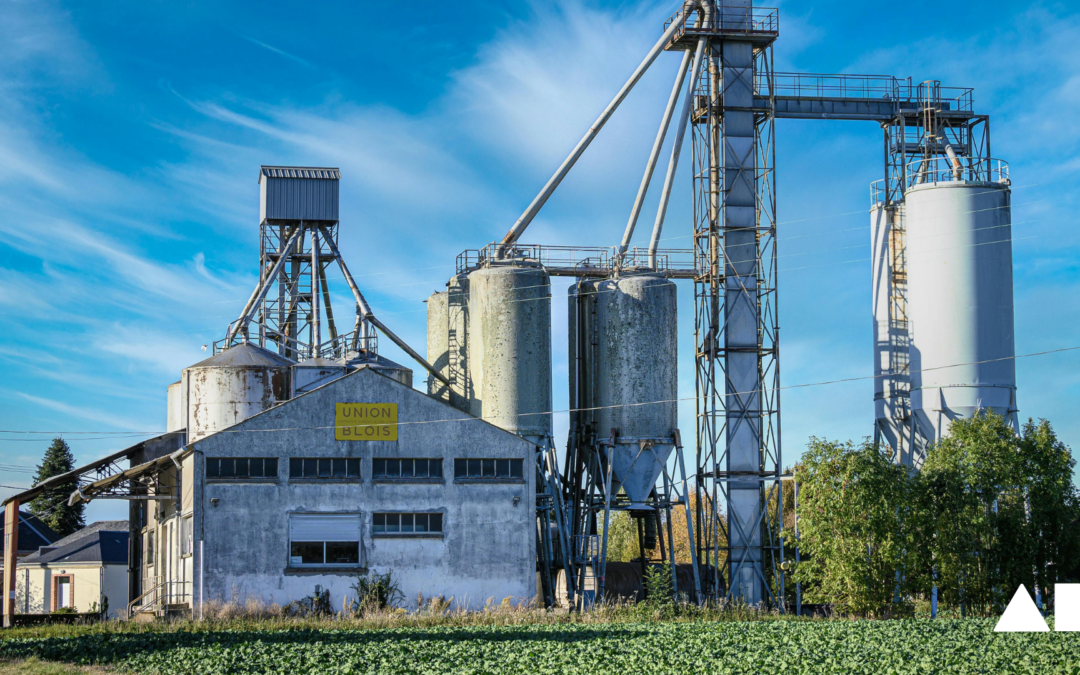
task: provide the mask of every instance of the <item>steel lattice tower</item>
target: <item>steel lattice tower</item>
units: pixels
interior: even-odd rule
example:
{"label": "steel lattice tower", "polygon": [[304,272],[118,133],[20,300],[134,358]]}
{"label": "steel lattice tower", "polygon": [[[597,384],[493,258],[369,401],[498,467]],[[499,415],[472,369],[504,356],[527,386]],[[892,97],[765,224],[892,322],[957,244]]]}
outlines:
{"label": "steel lattice tower", "polygon": [[730,583],[725,595],[751,604],[782,602],[783,583],[779,568],[783,557],[779,529],[782,507],[779,408],[779,356],[777,302],[775,170],[772,42],[777,34],[752,31],[760,22],[749,2],[718,7],[713,28],[702,31],[709,39],[707,57],[701,68],[693,121],[694,241],[699,275],[695,280],[695,334],[698,504],[696,542],[703,569],[706,594],[720,595],[715,571],[725,570]]}

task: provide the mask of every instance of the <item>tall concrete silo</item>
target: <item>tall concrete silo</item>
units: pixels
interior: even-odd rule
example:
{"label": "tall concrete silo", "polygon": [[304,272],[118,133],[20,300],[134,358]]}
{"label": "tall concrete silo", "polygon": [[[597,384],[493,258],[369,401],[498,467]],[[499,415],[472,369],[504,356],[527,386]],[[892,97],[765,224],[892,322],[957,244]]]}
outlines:
{"label": "tall concrete silo", "polygon": [[468,364],[468,275],[457,275],[449,280],[446,291],[433,293],[427,301],[427,359],[450,383],[449,387],[433,377],[428,377],[428,393],[449,402],[453,406],[465,412],[470,410],[469,400],[471,393]]}
{"label": "tall concrete silo", "polygon": [[645,509],[647,500],[674,446],[674,433],[677,427],[677,313],[676,284],[661,276],[646,274],[599,281],[584,281],[570,288],[569,317],[570,335],[571,399],[593,426],[599,443],[611,443],[614,493],[620,486],[631,500],[631,509]]}
{"label": "tall concrete silo", "polygon": [[545,444],[552,434],[550,277],[540,265],[516,261],[508,264],[496,264],[475,270],[468,275],[468,340],[467,345],[469,409],[471,413],[541,445]]}
{"label": "tall concrete silo", "polygon": [[1016,397],[1010,196],[1007,182],[952,181],[921,184],[909,188],[905,194],[906,248],[908,272],[908,315],[910,324],[911,402],[917,429],[927,442],[934,442],[947,433],[952,420],[973,417],[979,409],[992,410],[1016,423]]}
{"label": "tall concrete silo", "polygon": [[270,408],[277,403],[288,399],[290,394],[289,378],[290,368],[296,362],[250,343],[245,342],[225,350],[184,370],[181,383],[187,401],[186,422],[189,444]]}

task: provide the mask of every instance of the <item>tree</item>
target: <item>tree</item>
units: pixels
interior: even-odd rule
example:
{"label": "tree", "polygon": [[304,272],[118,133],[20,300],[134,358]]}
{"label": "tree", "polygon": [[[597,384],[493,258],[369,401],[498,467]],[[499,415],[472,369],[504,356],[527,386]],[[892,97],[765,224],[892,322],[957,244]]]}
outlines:
{"label": "tree", "polygon": [[805,584],[805,599],[810,602],[831,603],[848,612],[863,615],[891,615],[906,609],[911,581],[909,574],[915,559],[914,543],[911,539],[912,507],[912,481],[906,468],[893,464],[885,450],[866,441],[861,446],[813,438],[801,464],[796,467],[796,479],[799,484],[799,525],[801,550],[807,558],[794,571],[793,580]]}
{"label": "tree", "polygon": [[[78,488],[75,480],[46,490],[30,502],[28,509],[62,537],[70,534],[85,526],[84,517],[85,504],[81,502],[73,506],[68,506],[68,499],[71,493]],[[71,472],[75,467],[74,459],[68,444],[61,438],[57,437],[53,439],[34,475],[34,484],[36,485],[49,478]]]}
{"label": "tree", "polygon": [[1075,527],[1080,516],[1080,502],[1072,478],[1074,462],[1068,448],[1057,439],[1048,421],[1026,422],[1019,436],[1002,416],[986,410],[970,419],[953,421],[948,435],[930,448],[920,476],[919,510],[925,518],[920,538],[925,544],[924,570],[934,575],[942,600],[982,614],[1002,609],[1020,584],[1041,589],[1045,598],[1052,582],[1065,580],[1080,545]]}

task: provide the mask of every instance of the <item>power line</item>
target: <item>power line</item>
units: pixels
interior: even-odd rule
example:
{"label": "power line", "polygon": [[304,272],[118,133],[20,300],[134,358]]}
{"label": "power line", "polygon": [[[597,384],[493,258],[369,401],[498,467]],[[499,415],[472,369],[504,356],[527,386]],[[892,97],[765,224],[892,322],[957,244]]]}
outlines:
{"label": "power line", "polygon": [[[1066,347],[1018,355],[939,366],[910,371],[909,374],[930,372],[940,370],[1041,356],[1080,350],[1080,346]],[[637,407],[697,400],[696,396],[632,403],[528,413],[518,413],[517,417],[583,412],[607,409]],[[770,390],[775,391],[796,389],[893,377],[898,374],[890,372],[878,375],[860,376],[815,382],[781,386]],[[232,430],[225,429],[215,433],[243,433],[337,429],[338,425],[320,426]],[[471,417],[440,420],[428,420],[396,423],[396,426],[403,426],[457,422],[483,420],[485,418]],[[111,433],[99,431],[95,432],[25,431],[0,430],[0,433],[20,434],[99,433]],[[758,393],[756,390],[743,392],[730,392],[726,395],[740,396]],[[116,432],[128,434],[159,434],[164,432]],[[387,426],[387,424],[371,424],[363,426]],[[346,425],[350,428],[357,425]]]}

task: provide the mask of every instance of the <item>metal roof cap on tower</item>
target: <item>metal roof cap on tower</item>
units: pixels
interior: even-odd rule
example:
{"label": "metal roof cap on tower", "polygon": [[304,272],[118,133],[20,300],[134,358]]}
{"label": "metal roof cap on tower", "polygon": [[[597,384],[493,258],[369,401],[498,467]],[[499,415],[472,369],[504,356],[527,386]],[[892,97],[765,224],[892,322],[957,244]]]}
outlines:
{"label": "metal roof cap on tower", "polygon": [[277,367],[295,365],[295,361],[250,343],[241,343],[225,350],[209,358],[188,367],[191,368],[260,366],[264,367]]}
{"label": "metal roof cap on tower", "polygon": [[260,171],[260,221],[322,221],[326,223],[336,222],[339,218],[339,194],[340,172],[338,168],[326,167],[291,167],[261,166]]}
{"label": "metal roof cap on tower", "polygon": [[340,180],[340,171],[338,168],[322,167],[300,167],[268,166],[262,165],[260,169],[259,181],[261,182],[263,177],[284,178],[300,178],[317,179]]}

